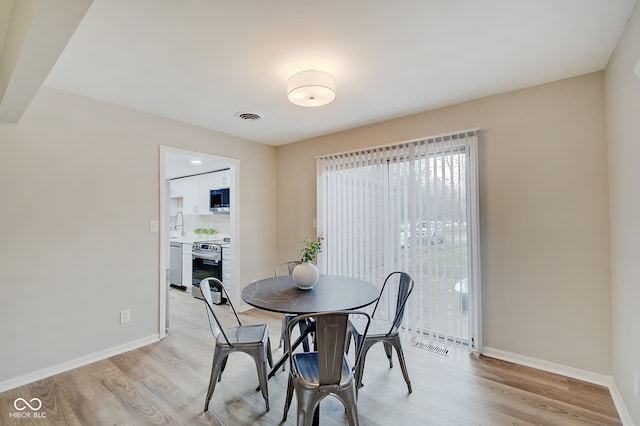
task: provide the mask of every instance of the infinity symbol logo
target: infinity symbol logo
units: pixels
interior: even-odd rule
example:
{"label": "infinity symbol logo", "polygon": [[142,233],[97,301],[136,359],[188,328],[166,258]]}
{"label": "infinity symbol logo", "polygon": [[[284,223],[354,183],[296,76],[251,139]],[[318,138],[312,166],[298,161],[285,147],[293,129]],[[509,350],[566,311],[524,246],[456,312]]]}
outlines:
{"label": "infinity symbol logo", "polygon": [[[33,398],[29,401],[28,401],[23,398],[17,398],[14,402],[14,406],[16,410],[21,411],[25,410],[27,407],[34,411],[39,411],[42,406],[42,401],[38,398]],[[37,407],[30,404],[30,403],[34,403],[34,400],[37,404]],[[19,407],[19,402],[23,402],[22,403]]]}

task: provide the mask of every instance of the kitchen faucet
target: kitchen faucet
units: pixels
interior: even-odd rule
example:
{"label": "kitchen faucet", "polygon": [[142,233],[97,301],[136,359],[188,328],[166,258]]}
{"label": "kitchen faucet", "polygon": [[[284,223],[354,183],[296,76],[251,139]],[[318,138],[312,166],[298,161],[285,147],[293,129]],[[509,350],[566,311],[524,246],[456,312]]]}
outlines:
{"label": "kitchen faucet", "polygon": [[181,229],[181,236],[185,237],[184,224],[184,220],[183,213],[180,211],[179,210],[176,214],[176,221],[174,226],[174,230],[177,230],[178,222],[178,215],[180,215],[181,219],[181,225],[180,223]]}

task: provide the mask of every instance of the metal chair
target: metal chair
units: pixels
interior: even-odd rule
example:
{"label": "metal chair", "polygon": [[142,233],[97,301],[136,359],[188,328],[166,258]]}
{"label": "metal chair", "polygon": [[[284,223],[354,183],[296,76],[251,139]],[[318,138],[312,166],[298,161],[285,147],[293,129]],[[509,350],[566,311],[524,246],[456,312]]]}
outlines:
{"label": "metal chair", "polygon": [[[389,367],[393,368],[392,357],[392,348],[395,348],[403,375],[410,394],[412,389],[400,340],[399,329],[403,316],[406,303],[414,287],[414,281],[410,275],[404,272],[392,272],[385,280],[371,316],[370,325],[367,332],[364,327],[365,321],[353,317],[349,322],[347,352],[351,335],[354,339],[356,350],[361,352],[361,362],[357,365],[356,376],[358,387],[361,387],[366,355],[368,351],[374,344],[382,342],[389,362]],[[386,287],[389,282],[397,279],[397,298],[395,308],[395,314],[392,321],[374,317]]]}
{"label": "metal chair", "polygon": [[[216,341],[208,390],[203,411],[207,410],[217,382],[221,380],[222,374],[226,366],[228,356],[235,352],[243,352],[251,356],[256,363],[260,388],[266,404],[266,410],[269,411],[269,403],[267,379],[267,362],[271,368],[273,364],[267,324],[242,325],[226,289],[220,280],[212,277],[203,279],[200,284],[200,291],[206,303],[206,309],[212,333]],[[226,296],[239,326],[223,329],[215,313],[211,295],[210,282],[214,282],[218,284]]]}
{"label": "metal chair", "polygon": [[[301,263],[300,261],[289,261],[278,264],[275,269],[275,276],[291,275],[294,269],[297,265]],[[285,340],[285,330],[287,325],[290,320],[296,316],[295,314],[283,314],[281,328],[281,330],[278,348],[282,347]],[[309,352],[309,344],[306,338],[302,343],[304,352]],[[301,323],[299,326],[301,334],[303,332],[307,325],[306,323]],[[285,346],[285,352],[287,349]],[[283,369],[284,371],[284,364]]]}
{"label": "metal chair", "polygon": [[[336,396],[344,405],[350,425],[359,425],[357,409],[357,382],[354,376],[354,372],[362,358],[359,351],[356,351],[355,362],[355,367],[351,368],[345,352],[347,340],[347,328],[349,321],[349,316],[355,314],[361,315],[370,320],[369,315],[361,311],[342,311],[336,312],[315,313],[297,316],[288,323],[286,330],[286,339],[291,346],[291,331],[298,324],[311,318],[315,319],[314,324],[316,336],[317,351],[311,352],[294,353],[290,357],[290,370],[284,411],[283,422],[286,421],[294,390],[297,398],[297,426],[307,426],[312,424],[316,410],[321,400],[330,394]],[[368,328],[368,321],[364,329],[365,335]]]}

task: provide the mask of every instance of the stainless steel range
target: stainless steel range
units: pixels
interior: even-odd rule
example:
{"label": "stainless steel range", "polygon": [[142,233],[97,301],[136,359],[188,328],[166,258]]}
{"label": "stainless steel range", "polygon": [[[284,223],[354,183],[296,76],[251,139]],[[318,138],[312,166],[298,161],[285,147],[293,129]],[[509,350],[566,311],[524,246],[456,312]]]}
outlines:
{"label": "stainless steel range", "polygon": [[[195,242],[192,247],[192,295],[198,298],[202,298],[199,287],[201,281],[206,278],[215,277],[222,281],[222,253],[221,244],[210,242]],[[222,294],[221,289],[212,289],[216,292],[212,296],[217,296],[216,293],[220,296],[215,298],[214,303],[225,303],[226,301]]]}

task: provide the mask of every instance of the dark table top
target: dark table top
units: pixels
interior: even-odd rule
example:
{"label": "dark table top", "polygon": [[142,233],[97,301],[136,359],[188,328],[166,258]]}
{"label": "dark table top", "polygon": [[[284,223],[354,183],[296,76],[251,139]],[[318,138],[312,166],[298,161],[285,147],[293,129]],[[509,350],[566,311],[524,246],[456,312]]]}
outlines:
{"label": "dark table top", "polygon": [[242,290],[242,299],[248,304],[261,309],[282,313],[299,314],[333,311],[358,309],[375,302],[379,294],[378,288],[366,281],[342,276],[330,275],[320,275],[319,281],[309,290],[302,290],[298,288],[290,275],[267,278],[251,283]]}

